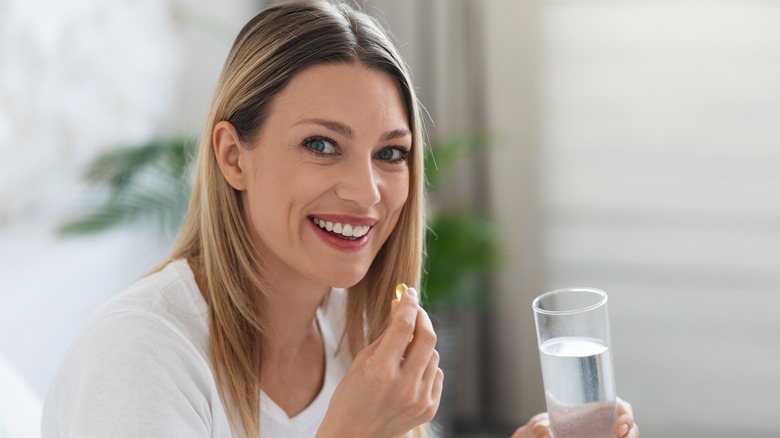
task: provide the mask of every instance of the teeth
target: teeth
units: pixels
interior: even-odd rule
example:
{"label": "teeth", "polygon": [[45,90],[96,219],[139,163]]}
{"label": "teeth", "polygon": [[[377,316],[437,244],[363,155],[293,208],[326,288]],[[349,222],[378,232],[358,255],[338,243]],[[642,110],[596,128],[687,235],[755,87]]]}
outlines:
{"label": "teeth", "polygon": [[313,222],[319,227],[331,232],[347,237],[359,238],[367,234],[370,228],[369,226],[364,226],[348,224],[335,223],[322,220],[317,218],[313,218]]}

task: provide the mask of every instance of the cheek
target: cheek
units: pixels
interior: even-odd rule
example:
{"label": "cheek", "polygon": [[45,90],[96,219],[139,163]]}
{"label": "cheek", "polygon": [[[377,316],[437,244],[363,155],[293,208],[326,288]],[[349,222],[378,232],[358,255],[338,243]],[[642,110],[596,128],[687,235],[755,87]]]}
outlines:
{"label": "cheek", "polygon": [[389,179],[388,189],[385,194],[386,205],[390,214],[397,217],[405,204],[409,196],[409,176],[408,172],[404,172],[398,175],[392,175]]}
{"label": "cheek", "polygon": [[244,213],[249,223],[251,223],[256,232],[261,232],[263,229],[277,226],[279,219],[273,212],[287,211],[282,205],[284,197],[280,190],[288,186],[285,184],[271,184],[272,179],[277,177],[272,170],[253,168],[248,179],[248,185],[246,189],[242,194],[242,199],[244,207]]}

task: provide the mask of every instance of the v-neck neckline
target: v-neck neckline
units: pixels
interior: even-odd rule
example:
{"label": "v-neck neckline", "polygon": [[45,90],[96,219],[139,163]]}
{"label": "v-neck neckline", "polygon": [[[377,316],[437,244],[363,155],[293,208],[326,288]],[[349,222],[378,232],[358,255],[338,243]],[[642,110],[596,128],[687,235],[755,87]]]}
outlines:
{"label": "v-neck neckline", "polygon": [[322,420],[322,415],[327,409],[333,389],[335,389],[336,384],[333,380],[331,363],[336,353],[336,342],[330,327],[320,308],[316,312],[317,323],[321,334],[325,361],[323,384],[315,398],[303,410],[291,417],[269,396],[261,389],[261,409],[265,409],[267,414],[271,415],[278,421],[287,423],[297,430],[304,429],[313,422]]}

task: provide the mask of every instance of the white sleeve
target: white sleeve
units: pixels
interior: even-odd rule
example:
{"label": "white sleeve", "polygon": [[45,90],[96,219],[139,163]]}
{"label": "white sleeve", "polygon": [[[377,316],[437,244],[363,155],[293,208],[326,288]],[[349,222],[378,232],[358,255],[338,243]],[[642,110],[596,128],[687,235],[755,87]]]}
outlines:
{"label": "white sleeve", "polygon": [[154,315],[140,310],[112,313],[94,321],[77,340],[62,363],[45,402],[42,427],[42,437],[211,437],[210,391],[214,390],[210,372],[204,369],[204,360],[178,332]]}

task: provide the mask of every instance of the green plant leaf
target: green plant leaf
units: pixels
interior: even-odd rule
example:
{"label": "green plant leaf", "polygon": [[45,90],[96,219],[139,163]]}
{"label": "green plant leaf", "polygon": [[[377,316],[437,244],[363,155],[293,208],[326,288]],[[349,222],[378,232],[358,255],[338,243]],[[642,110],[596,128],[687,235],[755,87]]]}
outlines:
{"label": "green plant leaf", "polygon": [[433,218],[426,233],[426,254],[423,287],[428,305],[435,307],[446,307],[475,301],[473,286],[469,288],[476,278],[494,271],[500,264],[501,259],[499,251],[500,233],[497,225],[481,216],[471,209],[462,207],[439,213]]}
{"label": "green plant leaf", "polygon": [[156,219],[160,231],[167,232],[175,231],[181,225],[187,207],[191,189],[189,174],[195,145],[194,141],[183,139],[157,140],[142,145],[125,147],[100,154],[88,167],[85,178],[96,185],[106,187],[109,191],[107,200],[100,206],[93,208],[92,212],[68,222],[59,228],[59,232],[64,235],[88,234],[103,231],[119,225],[149,219]]}

